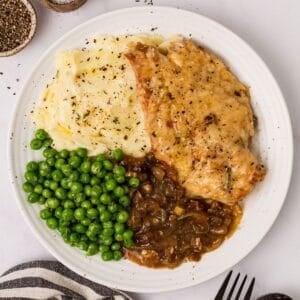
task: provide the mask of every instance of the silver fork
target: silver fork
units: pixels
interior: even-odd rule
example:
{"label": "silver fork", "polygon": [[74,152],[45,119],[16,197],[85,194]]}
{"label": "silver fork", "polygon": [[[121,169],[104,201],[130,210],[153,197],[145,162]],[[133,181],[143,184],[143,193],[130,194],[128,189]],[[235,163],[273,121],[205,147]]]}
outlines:
{"label": "silver fork", "polygon": [[[230,299],[239,300],[250,300],[253,290],[255,282],[255,278],[252,278],[252,279],[246,291],[244,296],[242,296],[242,293],[247,279],[247,275],[244,276],[241,283],[240,283],[239,287],[237,287],[238,281],[239,283],[240,273],[238,273],[227,295],[227,298],[225,298],[226,290],[229,285],[229,282],[232,275],[233,271],[231,270],[226,277],[221,286],[217,294],[214,299],[215,300],[232,300]],[[237,289],[237,291],[234,297],[234,293]]]}

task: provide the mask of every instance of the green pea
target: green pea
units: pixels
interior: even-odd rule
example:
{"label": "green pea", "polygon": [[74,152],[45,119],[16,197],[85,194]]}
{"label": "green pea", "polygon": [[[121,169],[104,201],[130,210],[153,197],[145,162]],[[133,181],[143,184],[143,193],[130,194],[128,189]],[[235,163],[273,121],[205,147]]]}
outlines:
{"label": "green pea", "polygon": [[61,150],[58,154],[60,158],[67,159],[69,156],[69,151],[65,149]]}
{"label": "green pea", "polygon": [[124,195],[124,191],[122,187],[121,186],[117,186],[114,190],[113,192],[116,197],[120,198]]}
{"label": "green pea", "polygon": [[70,241],[72,245],[76,245],[79,241],[80,239],[80,235],[76,232],[72,232],[70,235]]}
{"label": "green pea", "polygon": [[105,261],[109,261],[113,260],[114,256],[113,257],[113,252],[109,251],[105,252],[104,251],[101,255],[102,260]]}
{"label": "green pea", "polygon": [[85,226],[89,226],[90,225],[92,221],[90,219],[86,218],[85,217],[82,221],[81,219],[81,224]]}
{"label": "green pea", "polygon": [[71,184],[71,188],[70,188],[72,192],[76,193],[76,194],[81,192],[83,191],[83,187],[81,183],[77,182],[74,182]]}
{"label": "green pea", "polygon": [[86,185],[84,188],[84,192],[86,196],[91,196],[92,188],[90,185]]}
{"label": "green pea", "polygon": [[35,138],[36,138],[43,141],[44,140],[48,138],[48,136],[47,132],[43,129],[39,129],[37,130],[36,130],[35,134]]}
{"label": "green pea", "polygon": [[75,155],[75,156],[70,157],[68,163],[69,161],[70,166],[73,168],[77,168],[81,165],[82,161],[82,160],[79,156]]}
{"label": "green pea", "polygon": [[69,155],[70,157],[75,156],[77,155],[76,150],[71,150],[73,151],[70,151]]}
{"label": "green pea", "polygon": [[76,196],[77,194],[71,191],[69,191],[67,195],[67,198],[70,199],[75,200],[76,198]]}
{"label": "green pea", "polygon": [[55,149],[51,148],[46,148],[45,150],[44,148],[43,155],[46,159],[49,158],[54,158],[57,153],[57,151]]}
{"label": "green pea", "polygon": [[125,182],[126,180],[125,176],[114,176],[114,178],[116,181],[116,182],[121,184]]}
{"label": "green pea", "polygon": [[86,217],[86,209],[81,207],[79,208],[77,208],[74,212],[74,216],[76,220],[81,221]]}
{"label": "green pea", "polygon": [[80,176],[80,182],[84,184],[86,184],[90,183],[91,178],[89,174],[87,173],[82,173]]}
{"label": "green pea", "polygon": [[27,198],[27,201],[30,203],[34,203],[38,202],[39,198],[39,194],[35,193],[37,192],[33,192],[29,194]]}
{"label": "green pea", "polygon": [[75,182],[79,181],[80,173],[78,171],[74,170],[69,176],[68,179],[73,182]]}
{"label": "green pea", "polygon": [[96,219],[98,216],[98,210],[95,208],[91,208],[87,210],[87,217],[91,219]]}
{"label": "green pea", "polygon": [[96,255],[94,254],[98,253],[99,249],[97,248],[99,247],[97,243],[90,243],[87,250],[86,255],[89,256]]}
{"label": "green pea", "polygon": [[35,173],[31,171],[26,171],[24,176],[26,181],[32,184],[36,184],[38,180],[38,178],[36,174],[37,173]]}
{"label": "green pea", "polygon": [[75,203],[71,200],[68,200],[64,201],[63,205],[65,209],[71,209],[75,207]]}
{"label": "green pea", "polygon": [[112,202],[111,196],[109,194],[105,193],[103,193],[102,195],[101,193],[100,199],[101,203],[105,204],[106,205],[111,204]]}
{"label": "green pea", "polygon": [[123,210],[119,212],[117,216],[117,221],[120,223],[126,223],[128,221],[129,217],[129,215],[127,211]]}
{"label": "green pea", "polygon": [[55,164],[55,168],[57,169],[61,169],[62,167],[62,166],[66,165],[66,161],[64,159],[60,158],[58,159],[57,160]]}
{"label": "green pea", "polygon": [[116,187],[117,185],[115,180],[114,179],[110,179],[105,182],[105,186],[108,191],[113,191]]}
{"label": "green pea", "polygon": [[88,200],[86,200],[82,202],[81,205],[82,208],[88,209],[92,208],[92,203]]}
{"label": "green pea", "polygon": [[34,161],[31,161],[27,163],[26,168],[27,171],[31,171],[34,172],[38,170],[39,169],[39,165],[38,163]]}
{"label": "green pea", "polygon": [[124,152],[122,151],[123,150],[118,148],[116,149],[112,152],[112,157],[116,160],[118,161],[123,159],[124,155]]}
{"label": "green pea", "polygon": [[57,190],[59,185],[58,184],[57,182],[53,181],[52,180],[49,186],[49,187],[51,190],[56,191]]}
{"label": "green pea", "polygon": [[51,216],[52,218],[52,213],[50,209],[46,208],[45,208],[41,210],[40,213],[40,218],[44,220],[49,219]]}
{"label": "green pea", "polygon": [[101,162],[97,161],[96,161],[92,163],[91,168],[91,173],[94,173],[92,174],[97,175],[100,171],[102,167],[102,166]]}
{"label": "green pea", "polygon": [[93,205],[98,205],[100,202],[99,197],[92,196],[91,195],[90,200]]}
{"label": "green pea", "polygon": [[63,173],[59,170],[54,170],[52,173],[52,179],[57,182],[61,181],[63,177]]}
{"label": "green pea", "polygon": [[125,232],[125,227],[124,223],[117,223],[119,222],[115,223],[114,228],[115,228],[115,232],[118,234],[123,234],[124,230]]}
{"label": "green pea", "polygon": [[68,227],[64,225],[63,225],[59,222],[58,230],[61,234],[62,235],[70,235],[71,233],[71,229]]}
{"label": "green pea", "polygon": [[110,212],[108,211],[104,211],[100,214],[100,218],[101,222],[105,222],[110,221],[110,220],[112,216]]}
{"label": "green pea", "polygon": [[128,248],[132,247],[134,244],[134,242],[130,239],[124,239],[123,242],[124,242],[124,246]]}
{"label": "green pea", "polygon": [[60,187],[61,188],[57,188],[55,192],[56,197],[61,200],[62,200],[66,199],[67,195],[67,191],[64,189]]}
{"label": "green pea", "polygon": [[140,182],[138,178],[134,177],[130,177],[129,181],[128,182],[131,187],[136,188],[138,187]]}
{"label": "green pea", "polygon": [[66,233],[65,233],[61,235],[65,243],[70,244],[72,246],[70,242],[70,234],[72,234],[68,232]]}
{"label": "green pea", "polygon": [[129,189],[127,185],[123,185],[122,187],[123,187],[125,195],[126,194],[128,194],[130,190]]}
{"label": "green pea", "polygon": [[99,197],[102,191],[101,187],[97,185],[93,186],[92,187],[91,192],[91,196],[94,197]]}
{"label": "green pea", "polygon": [[131,201],[129,197],[126,195],[122,196],[119,200],[119,203],[124,207],[126,208],[130,206]]}
{"label": "green pea", "polygon": [[102,229],[101,225],[98,223],[91,223],[89,226],[88,231],[89,229],[89,231],[92,235],[96,235],[100,233]]}
{"label": "green pea", "polygon": [[56,161],[55,157],[50,157],[46,159],[46,163],[50,166],[52,167],[55,166]]}
{"label": "green pea", "polygon": [[123,241],[123,235],[119,233],[117,233],[114,235],[114,239],[119,242],[122,241]]}
{"label": "green pea", "polygon": [[89,160],[85,160],[85,162],[84,160],[80,166],[80,170],[84,173],[89,173],[91,169],[91,162]]}
{"label": "green pea", "polygon": [[106,211],[106,206],[101,204],[99,204],[98,203],[97,208],[100,214],[104,211]]}
{"label": "green pea", "polygon": [[57,219],[60,219],[62,217],[63,207],[60,206],[56,208],[54,214]]}
{"label": "green pea", "polygon": [[50,180],[46,179],[44,182],[44,187],[49,188],[50,188],[51,182]]}
{"label": "green pea", "polygon": [[99,173],[95,176],[98,176],[96,177],[100,179],[104,178],[107,173],[108,172],[103,169],[101,169]]}
{"label": "green pea", "polygon": [[76,151],[76,153],[79,157],[84,158],[87,156],[87,149],[83,148],[78,148]]}
{"label": "green pea", "polygon": [[109,212],[114,213],[118,211],[119,207],[116,203],[111,203],[108,207],[108,211],[111,211]]}
{"label": "green pea", "polygon": [[58,199],[54,198],[48,198],[46,201],[46,207],[47,207],[51,209],[57,209],[55,208],[59,207],[60,203]]}
{"label": "green pea", "polygon": [[75,199],[74,200],[76,205],[79,206],[80,206],[82,202],[86,200],[85,194],[83,193],[78,193],[75,195]]}
{"label": "green pea", "polygon": [[65,164],[61,166],[61,170],[64,175],[66,176],[70,176],[72,173],[72,167],[69,165]]}
{"label": "green pea", "polygon": [[112,221],[106,221],[108,222],[103,222],[102,224],[104,229],[105,228],[114,228],[114,225]]}
{"label": "green pea", "polygon": [[121,246],[119,242],[114,242],[111,246],[111,250],[115,250],[114,251],[122,249],[121,248]]}
{"label": "green pea", "polygon": [[104,178],[106,182],[107,181],[111,179],[114,179],[114,177],[112,173],[110,172],[106,174]]}
{"label": "green pea", "polygon": [[122,257],[123,256],[121,251],[117,250],[115,251],[113,251],[113,258],[115,261],[119,261]]}
{"label": "green pea", "polygon": [[50,173],[52,169],[50,165],[45,161],[43,161],[39,163],[39,171],[42,176],[46,176]]}
{"label": "green pea", "polygon": [[114,239],[110,236],[104,236],[103,239],[102,244],[103,242],[103,244],[108,246],[112,244],[113,240]]}
{"label": "green pea", "polygon": [[74,216],[74,212],[73,209],[69,208],[65,209],[64,209],[62,213],[62,219],[66,221],[70,221],[73,220]]}
{"label": "green pea", "polygon": [[44,189],[42,193],[42,196],[45,198],[49,198],[53,195],[52,191],[51,191],[48,189]]}
{"label": "green pea", "polygon": [[54,141],[50,138],[48,138],[44,140],[43,143],[43,147],[45,147],[46,148],[51,146],[53,142]]}
{"label": "green pea", "polygon": [[101,253],[109,251],[110,247],[109,249],[109,246],[101,244],[99,247],[99,250]]}
{"label": "green pea", "polygon": [[98,154],[96,157],[96,161],[103,162],[105,159],[106,161],[106,157],[105,154]]}
{"label": "green pea", "polygon": [[74,228],[77,233],[85,233],[87,231],[87,227],[79,223],[75,225],[75,228]]}
{"label": "green pea", "polygon": [[102,163],[103,163],[103,166],[105,170],[109,170],[108,171],[113,169],[113,163],[109,160],[105,159]]}
{"label": "green pea", "polygon": [[46,200],[43,196],[40,196],[38,202],[37,203],[41,205],[45,204]]}
{"label": "green pea", "polygon": [[104,228],[102,232],[102,234],[104,237],[113,236],[114,232],[114,229],[112,228]]}
{"label": "green pea", "polygon": [[36,150],[38,150],[42,148],[43,144],[44,143],[40,140],[35,138],[30,142],[30,145],[31,149]]}
{"label": "green pea", "polygon": [[26,182],[22,184],[24,185],[22,186],[24,191],[27,193],[29,193],[33,192],[34,188],[32,184],[30,182]]}
{"label": "green pea", "polygon": [[134,234],[132,230],[128,229],[124,231],[123,234],[123,239],[126,240],[132,239],[132,238]]}
{"label": "green pea", "polygon": [[92,186],[97,185],[101,184],[100,183],[100,179],[98,178],[99,177],[93,176],[90,181],[90,183]]}
{"label": "green pea", "polygon": [[48,227],[53,230],[57,228],[58,226],[58,222],[56,218],[52,217],[50,219],[49,217],[46,221]]}
{"label": "green pea", "polygon": [[78,246],[79,249],[83,251],[86,251],[88,248],[88,243],[85,241],[79,241]]}
{"label": "green pea", "polygon": [[116,165],[113,170],[114,175],[117,176],[125,176],[126,172],[126,170],[123,166],[117,165]]}

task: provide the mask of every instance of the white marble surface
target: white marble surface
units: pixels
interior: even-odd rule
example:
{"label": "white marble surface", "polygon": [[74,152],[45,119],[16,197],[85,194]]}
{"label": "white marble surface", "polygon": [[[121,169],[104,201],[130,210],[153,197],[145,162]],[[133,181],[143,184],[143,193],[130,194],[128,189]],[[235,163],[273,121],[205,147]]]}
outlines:
{"label": "white marble surface", "polygon": [[[154,5],[172,6],[194,11],[209,17],[223,24],[239,35],[250,44],[265,61],[278,81],[281,87],[289,109],[293,125],[295,144],[295,156],[293,176],[289,192],[284,206],[277,220],[269,233],[250,255],[249,255],[233,269],[255,276],[257,281],[254,297],[270,291],[282,291],[288,293],[296,299],[300,299],[300,202],[299,198],[300,186],[297,181],[300,171],[300,161],[297,156],[300,142],[300,83],[300,0],[294,0],[188,0],[154,0]],[[146,5],[143,0],[139,2],[132,0],[89,0],[87,4],[78,11],[67,14],[59,14],[51,12],[34,2],[39,18],[39,24],[37,34],[29,46],[18,55],[8,58],[0,58],[0,188],[0,274],[13,265],[30,260],[51,258],[50,254],[42,247],[22,218],[18,210],[8,175],[7,157],[8,129],[20,90],[31,71],[36,59],[59,37],[77,25],[99,14],[120,8]],[[175,299],[192,299],[205,300],[212,299],[224,275],[194,287],[174,292],[157,294],[133,294],[133,298],[144,300]]]}

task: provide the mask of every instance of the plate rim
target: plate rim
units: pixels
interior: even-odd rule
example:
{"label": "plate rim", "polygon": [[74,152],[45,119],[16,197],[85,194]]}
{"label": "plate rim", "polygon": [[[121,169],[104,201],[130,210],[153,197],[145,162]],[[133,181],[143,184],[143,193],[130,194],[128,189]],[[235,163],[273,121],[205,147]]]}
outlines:
{"label": "plate rim", "polygon": [[[78,25],[71,30],[66,32],[46,49],[28,73],[29,74],[23,85],[19,96],[12,113],[12,118],[9,125],[8,138],[8,156],[9,172],[17,205],[23,217],[26,221],[34,235],[41,244],[53,257],[78,274],[91,280],[110,287],[132,292],[151,293],[173,291],[193,286],[207,281],[232,268],[251,253],[260,243],[270,230],[277,219],[280,212],[287,197],[291,181],[293,171],[294,151],[294,145],[292,125],[290,116],[284,96],[277,81],[264,61],[247,42],[225,26],[215,20],[208,17],[189,10],[167,6],[151,6],[137,7],[124,8],[102,13]],[[20,186],[15,183],[14,176],[13,148],[14,142],[11,136],[14,130],[17,121],[18,107],[22,100],[26,88],[30,82],[33,74],[37,71],[40,65],[53,49],[63,41],[82,27],[94,22],[99,19],[105,18],[116,15],[134,11],[148,13],[152,11],[180,12],[184,14],[189,14],[192,16],[201,18],[207,22],[221,29],[237,39],[242,45],[246,47],[261,64],[264,70],[273,81],[283,109],[283,115],[285,116],[287,129],[286,134],[286,140],[289,144],[288,150],[289,154],[287,183],[283,194],[284,196],[279,206],[275,216],[260,238],[243,253],[243,255],[238,255],[238,257],[232,265],[224,268],[217,273],[212,275],[208,275],[203,281],[191,280],[187,283],[176,286],[164,288],[162,287],[151,289],[151,288],[127,286],[126,284],[120,284],[116,287],[112,287],[110,282],[97,277],[81,270],[67,261],[49,245],[47,239],[40,235],[31,218],[26,214],[25,207],[26,203],[21,200]]]}

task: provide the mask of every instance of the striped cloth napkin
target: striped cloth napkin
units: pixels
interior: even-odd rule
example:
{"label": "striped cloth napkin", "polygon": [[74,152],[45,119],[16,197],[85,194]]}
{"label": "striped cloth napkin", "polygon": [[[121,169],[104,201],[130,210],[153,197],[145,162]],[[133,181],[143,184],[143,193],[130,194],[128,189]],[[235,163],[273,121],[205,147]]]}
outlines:
{"label": "striped cloth napkin", "polygon": [[73,272],[57,261],[33,261],[15,266],[4,273],[0,278],[0,299],[30,299],[73,300],[101,300],[132,300],[129,296],[121,292],[93,282]]}

